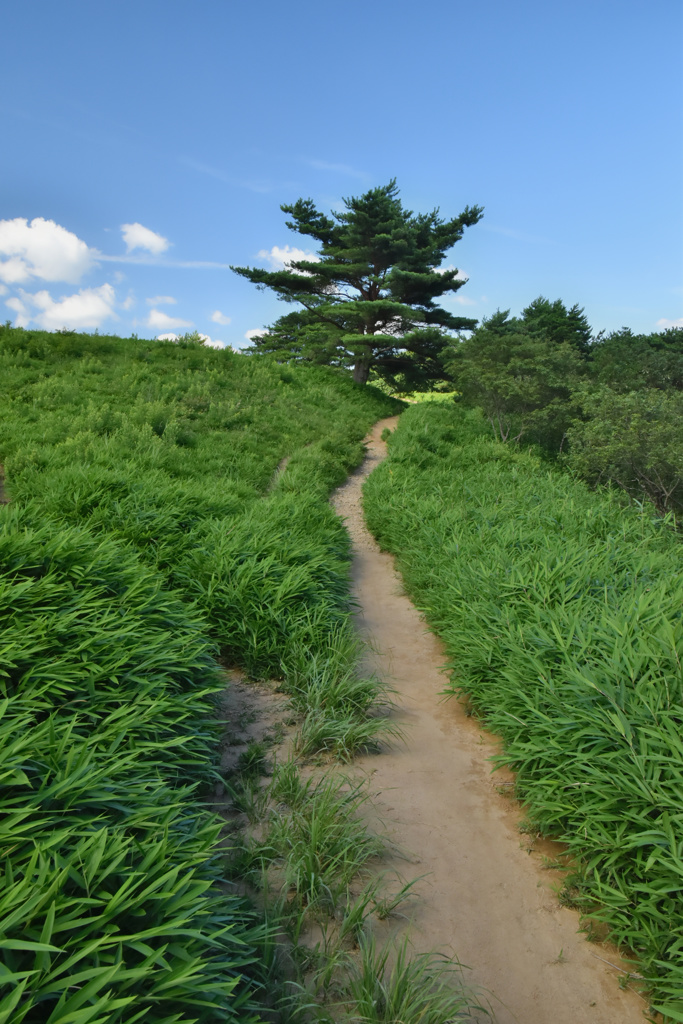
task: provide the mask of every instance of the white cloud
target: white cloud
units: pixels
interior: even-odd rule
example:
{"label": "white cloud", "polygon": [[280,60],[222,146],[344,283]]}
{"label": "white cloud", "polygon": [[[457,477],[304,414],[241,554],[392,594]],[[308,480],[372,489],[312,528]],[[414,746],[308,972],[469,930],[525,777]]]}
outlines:
{"label": "white cloud", "polygon": [[457,270],[456,278],[455,279],[459,281],[468,281],[469,277],[467,273],[459,269],[452,265],[447,265],[449,266],[435,268],[435,272],[442,274],[448,272]]}
{"label": "white cloud", "polygon": [[289,264],[293,261],[298,261],[302,260],[315,262],[319,262],[319,257],[314,253],[294,247],[287,246],[282,247],[275,245],[269,250],[260,250],[257,255],[259,259],[268,262],[272,270],[276,270],[289,269]]}
{"label": "white cloud", "polygon": [[669,328],[683,328],[683,317],[675,320],[664,318],[658,320],[656,325],[659,329],[663,330]]}
{"label": "white cloud", "polygon": [[174,342],[178,340],[178,336],[174,333],[165,333],[157,335],[157,340],[168,340]]}
{"label": "white cloud", "polygon": [[0,285],[0,296],[3,295],[7,294],[9,290],[5,285],[1,284]]}
{"label": "white cloud", "polygon": [[0,256],[10,257],[0,261],[0,279],[9,284],[21,284],[35,277],[47,281],[61,281],[76,284],[92,266],[97,254],[74,234],[51,220],[35,217],[29,224],[26,218],[16,218],[12,220],[0,221]]}
{"label": "white cloud", "polygon": [[192,322],[175,317],[170,316],[164,312],[154,308],[150,312],[146,323],[150,328],[168,331],[177,328],[190,327],[194,326]]}
{"label": "white cloud", "polygon": [[25,303],[17,297],[12,297],[5,302],[6,306],[12,310],[16,314],[15,318],[15,326],[24,327],[30,322],[30,313]]}
{"label": "white cloud", "polygon": [[259,329],[250,329],[245,332],[244,336],[247,340],[251,342],[254,337],[259,336],[265,335],[269,333],[264,327]]}
{"label": "white cloud", "polygon": [[54,300],[46,289],[32,294],[21,291],[21,299],[15,298],[7,300],[6,304],[18,313],[17,323],[23,326],[30,318],[46,330],[55,330],[64,327],[71,329],[88,329],[98,328],[106,319],[117,319],[114,309],[115,295],[113,287],[108,283],[96,288],[82,289],[76,294],[61,297],[58,301]]}
{"label": "white cloud", "polygon": [[210,318],[212,322],[225,326],[229,325],[231,321],[231,318],[222,313],[220,310],[216,310],[212,313]]}
{"label": "white cloud", "polygon": [[121,225],[122,235],[127,247],[127,251],[130,252],[135,249],[143,249],[155,255],[159,255],[169,248],[170,242],[164,237],[136,222],[134,223]]}
{"label": "white cloud", "polygon": [[168,304],[173,305],[177,304],[177,300],[173,297],[166,295],[157,295],[157,296],[146,298],[146,303],[151,306],[154,306]]}
{"label": "white cloud", "polygon": [[136,301],[134,296],[130,293],[127,298],[121,303],[121,308],[126,311],[130,310],[134,306]]}

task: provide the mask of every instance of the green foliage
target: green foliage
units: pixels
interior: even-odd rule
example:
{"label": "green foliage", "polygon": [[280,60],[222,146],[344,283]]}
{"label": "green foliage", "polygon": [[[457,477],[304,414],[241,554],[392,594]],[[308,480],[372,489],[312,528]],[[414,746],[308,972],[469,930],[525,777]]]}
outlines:
{"label": "green foliage", "polygon": [[361,944],[360,961],[354,966],[347,992],[354,1004],[353,1021],[362,1024],[435,1024],[482,1021],[481,1013],[490,1018],[489,1010],[480,1004],[476,994],[468,989],[464,981],[462,964],[429,953],[411,957],[409,947],[405,941],[393,949],[389,946],[380,952],[372,940],[364,940]]}
{"label": "green foliage", "polygon": [[683,389],[683,328],[674,328],[647,335],[634,335],[629,329],[625,328],[620,331],[596,338],[590,350],[590,374],[597,383],[607,385],[614,390],[621,392],[655,388],[666,391]]}
{"label": "green foliage", "polygon": [[592,331],[582,308],[576,304],[568,310],[559,298],[552,302],[540,295],[523,310],[521,320],[530,333],[543,336],[555,344],[569,344],[576,348],[584,357],[588,355],[592,339]]}
{"label": "green foliage", "polygon": [[596,339],[590,351],[589,377],[573,394],[578,416],[568,432],[569,445],[568,466],[591,484],[617,484],[634,499],[651,501],[663,514],[683,509],[683,428],[681,394],[683,390],[683,329],[673,329],[646,336],[636,336],[626,329]]}
{"label": "green foliage", "polygon": [[[369,860],[380,855],[384,846],[383,841],[369,831],[358,813],[368,794],[358,785],[336,776],[328,779],[301,781],[292,789],[292,779],[288,779],[290,805],[271,814],[266,833],[260,841],[253,840],[248,850],[251,862],[260,875],[265,868],[275,865],[282,868],[281,884],[283,893],[297,906],[334,909],[345,894],[350,883]],[[276,774],[275,793],[279,793]]]}
{"label": "green foliage", "polygon": [[[133,546],[142,560],[203,609],[211,634],[229,657],[256,675],[281,673],[292,651],[335,627],[348,611],[348,539],[324,498],[362,458],[361,440],[373,420],[396,405],[372,389],[360,389],[328,368],[283,368],[272,362],[191,345],[119,341],[119,348],[96,375],[57,352],[53,359],[35,360],[37,370],[25,382],[25,368],[12,365],[11,353],[20,341],[30,350],[32,332],[11,332],[5,356],[7,397],[2,409],[3,441],[1,453],[8,492],[34,522],[80,525]],[[288,456],[287,470],[274,480],[276,468]]]}
{"label": "green foliage", "polygon": [[324,368],[285,368],[265,359],[206,349],[191,338],[176,344],[1,328],[0,454],[11,504],[0,508],[0,616],[2,621],[0,730],[4,823],[0,832],[5,878],[0,914],[5,970],[0,976],[0,1020],[38,1024],[68,1020],[76,1024],[229,1022],[255,1020],[255,995],[264,972],[255,959],[264,936],[240,898],[226,893],[219,820],[201,808],[201,794],[215,778],[216,725],[214,695],[225,685],[214,660],[219,651],[254,674],[300,675],[302,651],[318,652],[351,629],[348,620],[348,539],[326,502],[329,491],[362,456],[360,441],[373,421],[396,404]]}
{"label": "green foliage", "polygon": [[672,924],[682,916],[683,862],[678,824],[683,816],[683,695],[681,669],[683,654],[683,568],[678,537],[646,508],[624,506],[613,493],[595,494],[567,475],[550,471],[531,453],[490,439],[480,413],[427,403],[407,410],[392,438],[390,457],[366,482],[364,496],[368,524],[383,546],[396,553],[406,586],[446,645],[452,674],[449,690],[467,693],[474,708],[503,739],[505,752],[498,760],[515,769],[517,790],[536,828],[565,842],[577,866],[576,889],[579,905],[608,924],[613,938],[633,952],[658,1004],[675,1017],[683,992],[679,934]]}
{"label": "green foliage", "polygon": [[294,705],[303,717],[295,744],[298,755],[307,757],[322,751],[332,752],[346,762],[359,752],[377,749],[381,741],[401,736],[398,726],[389,722],[384,713],[389,707],[386,687],[375,677],[359,677],[358,670],[362,651],[357,639],[341,629],[329,635],[327,644],[314,650],[310,644],[300,648],[298,655],[290,662],[284,687]]}
{"label": "green foliage", "polygon": [[304,308],[280,319],[267,334],[256,340],[255,349],[297,361],[325,362],[354,367],[354,380],[365,384],[372,368],[382,378],[400,382],[404,388],[423,386],[444,376],[439,357],[448,339],[443,329],[457,330],[473,327],[476,321],[453,316],[433,301],[465,284],[455,268],[438,271],[448,250],[462,237],[465,227],[475,224],[482,216],[481,207],[466,208],[461,215],[445,222],[436,211],[416,215],[402,207],[395,181],[344,201],[345,210],[328,217],[318,211],[310,199],[280,208],[292,218],[286,225],[292,230],[315,239],[320,249],[314,259],[293,261],[281,272],[244,267],[231,268],[260,287],[270,287],[285,301],[298,303]]}
{"label": "green foliage", "polygon": [[683,511],[683,392],[676,390],[669,392],[653,389],[623,393],[603,385],[582,390],[577,396],[583,417],[569,429],[570,451],[567,461],[569,467],[593,485],[614,483],[638,500],[649,500],[663,513]]}
{"label": "green foliage", "polygon": [[[577,346],[564,338],[571,331],[561,332],[559,341],[546,325],[546,317],[510,318],[509,311],[498,312],[488,319],[467,339],[452,347],[444,360],[456,387],[468,404],[481,407],[490,422],[494,435],[505,441],[510,438],[532,440],[555,452],[561,447],[572,413],[571,388],[577,382],[582,371],[582,360]],[[529,309],[539,309],[546,300],[538,300]]]}
{"label": "green foliage", "polygon": [[339,333],[333,326],[320,321],[316,317],[316,309],[295,310],[278,318],[263,334],[252,339],[252,351],[275,356],[280,362],[301,363],[346,367],[349,363],[349,357],[339,344]]}
{"label": "green foliage", "polygon": [[162,586],[161,576],[145,569],[131,551],[79,528],[27,527],[28,516],[7,506],[0,510],[0,606],[3,624],[0,660],[0,757],[3,782],[0,840],[5,874],[0,906],[0,944],[4,951],[4,972],[0,977],[0,1005],[12,1021],[34,1024],[48,1020],[181,1022],[255,1020],[253,1003],[244,980],[258,935],[241,901],[219,891],[218,822],[196,811],[197,787],[212,778],[216,731],[212,695],[222,688],[199,615]]}
{"label": "green foliage", "polygon": [[584,313],[576,305],[568,311],[559,299],[552,303],[540,296],[524,310],[521,318],[510,318],[508,311],[491,316],[465,341],[453,347],[444,360],[465,403],[482,408],[498,438],[535,442],[552,456],[569,449],[568,465],[591,484],[615,483],[637,500],[650,500],[663,512],[682,509],[680,449],[683,442],[679,398],[683,385],[683,329],[672,329],[646,336],[635,336],[628,329],[592,339]]}

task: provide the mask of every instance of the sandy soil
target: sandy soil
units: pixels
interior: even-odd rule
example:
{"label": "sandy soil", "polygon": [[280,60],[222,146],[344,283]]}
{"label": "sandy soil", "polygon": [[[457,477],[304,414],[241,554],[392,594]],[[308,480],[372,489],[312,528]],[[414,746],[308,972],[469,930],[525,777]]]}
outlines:
{"label": "sandy soil", "polygon": [[495,738],[487,735],[456,700],[440,701],[445,679],[440,669],[446,659],[443,649],[403,591],[390,555],[381,552],[364,525],[360,503],[362,482],[386,454],[380,431],[397,423],[395,419],[379,422],[368,440],[368,458],[333,498],[336,510],[346,521],[354,546],[353,574],[359,626],[372,642],[371,667],[397,690],[398,715],[406,729],[406,745],[357,761],[370,776],[376,812],[411,863],[396,858],[393,866],[407,878],[429,873],[417,886],[420,893],[410,928],[416,950],[438,949],[471,966],[470,981],[487,989],[499,1024],[642,1024],[647,1004],[637,992],[619,989],[620,968],[627,967],[611,945],[587,941],[579,931],[579,914],[561,906],[555,894],[561,880],[560,871],[544,868],[544,858],[555,858],[561,847],[520,834],[517,826],[524,813],[517,802],[498,791],[512,776],[492,773],[489,759],[496,749]]}

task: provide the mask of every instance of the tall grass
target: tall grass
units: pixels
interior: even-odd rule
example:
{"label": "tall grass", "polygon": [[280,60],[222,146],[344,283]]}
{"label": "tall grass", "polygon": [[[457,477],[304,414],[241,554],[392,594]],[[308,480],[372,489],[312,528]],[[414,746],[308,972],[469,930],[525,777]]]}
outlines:
{"label": "tall grass", "polygon": [[370,832],[358,813],[368,794],[364,787],[338,776],[302,783],[298,777],[287,776],[285,767],[285,776],[277,775],[270,796],[281,799],[281,806],[269,816],[265,836],[249,845],[248,857],[260,872],[273,865],[282,867],[278,883],[283,897],[294,907],[335,910],[352,882],[370,858],[379,856],[383,849],[383,841]]}
{"label": "tall grass", "polygon": [[503,738],[505,751],[499,760],[516,770],[517,790],[538,830],[563,840],[579,866],[571,892],[577,905],[608,925],[613,939],[635,955],[637,967],[652,989],[654,1006],[673,1020],[683,1020],[683,967],[679,926],[683,913],[683,851],[680,833],[683,820],[683,671],[683,566],[679,539],[649,507],[630,508],[609,492],[593,493],[579,482],[549,469],[533,455],[487,439],[479,415],[437,405],[410,408],[390,440],[390,457],[366,482],[364,500],[369,526],[385,548],[395,552],[406,586],[446,644],[451,672],[450,692],[466,692],[474,709]]}
{"label": "tall grass", "polygon": [[4,870],[0,907],[0,944],[5,970],[0,976],[0,1019],[8,1022],[171,1021],[255,1020],[254,1006],[244,974],[251,974],[258,931],[240,899],[222,893],[217,884],[223,871],[216,851],[219,823],[196,811],[197,789],[213,776],[215,727],[212,696],[221,686],[199,616],[161,586],[161,579],[120,546],[79,529],[26,528],[21,511],[0,508],[0,605],[3,622],[0,661],[0,770],[3,780],[0,833]]}
{"label": "tall grass", "polygon": [[[349,631],[348,539],[325,502],[329,491],[362,456],[361,438],[391,402],[323,370],[290,370],[267,361],[180,345],[3,329],[0,333],[0,456],[12,505],[0,509],[0,761],[4,784],[0,837],[5,875],[0,908],[0,1023],[53,1024],[182,1024],[255,1020],[265,964],[257,960],[264,933],[242,900],[227,886],[219,820],[202,809],[201,795],[213,780],[217,733],[214,696],[224,685],[214,658],[219,654],[255,674],[302,680],[302,651],[319,657]],[[291,455],[288,469],[271,484],[277,465]]]}
{"label": "tall grass", "polygon": [[359,961],[353,965],[348,987],[348,994],[354,1005],[353,1020],[363,1024],[463,1024],[489,1017],[489,1009],[480,1003],[478,994],[468,988],[461,965],[433,954],[412,955],[408,943],[404,941],[394,950],[390,945],[380,952],[372,940],[363,940]]}

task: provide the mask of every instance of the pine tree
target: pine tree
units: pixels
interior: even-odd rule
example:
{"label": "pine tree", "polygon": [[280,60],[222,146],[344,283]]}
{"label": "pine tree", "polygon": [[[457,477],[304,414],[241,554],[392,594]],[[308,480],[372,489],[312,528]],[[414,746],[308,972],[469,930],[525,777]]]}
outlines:
{"label": "pine tree", "polygon": [[445,375],[439,357],[450,339],[448,332],[475,328],[477,321],[452,315],[433,301],[465,284],[457,269],[439,269],[449,249],[462,238],[465,228],[478,222],[483,212],[480,207],[467,207],[458,217],[443,221],[438,210],[416,215],[402,206],[394,179],[387,185],[373,189],[361,196],[344,199],[345,210],[329,217],[319,212],[309,198],[280,208],[291,217],[286,226],[300,234],[312,236],[318,244],[318,258],[292,261],[284,270],[270,271],[247,267],[231,268],[257,285],[271,288],[285,301],[298,303],[304,308],[279,319],[254,345],[254,350],[275,352],[282,357],[352,366],[354,381],[366,383],[372,369],[381,376],[419,387]]}
{"label": "pine tree", "polygon": [[541,295],[522,311],[522,320],[531,332],[543,334],[555,343],[569,342],[585,357],[589,353],[592,336],[592,330],[583,309],[576,304],[568,310],[560,298],[552,302]]}

